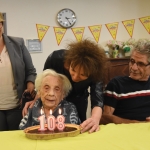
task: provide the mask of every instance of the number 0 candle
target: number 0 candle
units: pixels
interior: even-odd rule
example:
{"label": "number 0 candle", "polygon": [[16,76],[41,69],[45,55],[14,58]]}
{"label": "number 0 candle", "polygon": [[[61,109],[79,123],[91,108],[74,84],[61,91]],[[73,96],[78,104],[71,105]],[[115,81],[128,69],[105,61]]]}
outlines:
{"label": "number 0 candle", "polygon": [[50,110],[50,116],[48,116],[47,121],[48,128],[50,131],[54,131],[55,127],[56,127],[55,118],[52,114],[52,110]]}
{"label": "number 0 candle", "polygon": [[64,121],[65,123],[65,117],[62,115],[61,114],[61,109],[59,109],[59,113],[60,115],[58,115],[57,120],[57,128],[59,131],[63,131],[65,127]]}
{"label": "number 0 candle", "polygon": [[45,115],[44,117],[43,112],[41,108],[41,115],[38,119],[40,122],[40,128],[37,130],[42,131],[48,130],[45,128]]}

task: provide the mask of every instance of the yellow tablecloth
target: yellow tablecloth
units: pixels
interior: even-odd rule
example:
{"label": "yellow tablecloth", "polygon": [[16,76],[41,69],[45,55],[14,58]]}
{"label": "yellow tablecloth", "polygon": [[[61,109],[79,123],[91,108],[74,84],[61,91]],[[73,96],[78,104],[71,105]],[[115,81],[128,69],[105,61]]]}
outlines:
{"label": "yellow tablecloth", "polygon": [[24,132],[22,131],[10,131],[0,132],[0,150],[150,150],[150,123],[140,123],[136,124],[123,124],[117,125],[113,124],[103,125],[100,126],[100,131],[90,134],[87,133],[81,134],[75,137],[68,137],[50,140],[33,140],[26,138]]}

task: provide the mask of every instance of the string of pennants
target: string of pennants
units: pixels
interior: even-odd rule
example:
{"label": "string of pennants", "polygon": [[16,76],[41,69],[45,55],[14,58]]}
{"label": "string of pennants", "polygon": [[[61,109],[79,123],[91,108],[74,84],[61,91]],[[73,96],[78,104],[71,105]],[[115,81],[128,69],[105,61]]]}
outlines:
{"label": "string of pennants", "polygon": [[[55,34],[58,46],[60,44],[67,30],[67,29],[60,27],[53,27],[54,29]],[[96,42],[98,43],[100,37],[100,33],[101,31],[102,25],[96,25],[92,26],[88,26],[88,27],[92,34]],[[134,28],[135,20],[136,19],[131,19],[133,20],[128,20],[122,21],[122,22],[130,37],[132,38]],[[46,25],[38,24],[36,24],[37,31],[39,40],[40,40],[41,42],[44,37],[50,26]],[[113,39],[115,40],[116,38],[118,27],[119,22],[115,22],[113,23],[105,24],[105,25],[110,33]],[[71,29],[77,40],[77,41],[81,41],[83,36],[85,27],[78,27],[74,28],[71,28]],[[140,21],[149,34],[150,34],[150,16],[145,17],[139,18]]]}

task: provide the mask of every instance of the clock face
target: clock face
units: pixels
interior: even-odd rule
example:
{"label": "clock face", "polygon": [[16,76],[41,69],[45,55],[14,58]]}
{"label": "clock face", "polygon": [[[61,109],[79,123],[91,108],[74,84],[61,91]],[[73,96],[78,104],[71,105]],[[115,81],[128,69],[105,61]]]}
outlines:
{"label": "clock face", "polygon": [[75,24],[76,20],[76,16],[74,12],[75,11],[70,10],[72,9],[65,8],[65,9],[60,10],[57,15],[57,20],[60,25],[61,26],[65,28],[69,28],[73,26]]}

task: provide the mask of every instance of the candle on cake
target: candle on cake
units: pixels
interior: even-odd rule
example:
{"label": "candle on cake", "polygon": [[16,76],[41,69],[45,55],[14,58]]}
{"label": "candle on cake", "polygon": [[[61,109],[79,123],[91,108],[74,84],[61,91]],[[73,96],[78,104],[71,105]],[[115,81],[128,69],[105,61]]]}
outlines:
{"label": "candle on cake", "polygon": [[50,110],[50,116],[48,116],[47,121],[47,126],[50,131],[54,131],[54,130],[56,126],[56,119],[55,118],[52,114],[52,110]]}
{"label": "candle on cake", "polygon": [[65,127],[64,121],[65,123],[65,118],[62,114],[61,116],[61,109],[59,109],[59,114],[57,118],[57,128],[59,131],[63,131]]}
{"label": "candle on cake", "polygon": [[45,115],[43,114],[43,110],[41,108],[41,115],[38,119],[40,122],[40,128],[37,130],[42,131],[48,130],[45,128]]}

